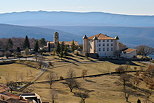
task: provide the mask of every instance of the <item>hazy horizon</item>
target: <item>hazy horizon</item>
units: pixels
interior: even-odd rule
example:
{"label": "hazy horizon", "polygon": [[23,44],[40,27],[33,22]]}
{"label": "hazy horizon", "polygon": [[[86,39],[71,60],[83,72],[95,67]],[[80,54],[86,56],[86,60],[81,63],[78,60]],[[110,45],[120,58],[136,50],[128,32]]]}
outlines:
{"label": "hazy horizon", "polygon": [[40,11],[38,10],[47,11],[60,11],[79,12],[101,12],[117,14],[134,15],[154,15],[154,10],[153,3],[154,5],[154,0],[128,0],[130,1],[122,0],[116,0],[116,3],[115,0],[94,0],[74,0],[72,3],[72,0],[34,0],[25,0],[27,1],[15,0],[12,1],[8,0],[4,0],[6,1],[1,1],[0,6],[0,13],[20,12],[27,11]]}

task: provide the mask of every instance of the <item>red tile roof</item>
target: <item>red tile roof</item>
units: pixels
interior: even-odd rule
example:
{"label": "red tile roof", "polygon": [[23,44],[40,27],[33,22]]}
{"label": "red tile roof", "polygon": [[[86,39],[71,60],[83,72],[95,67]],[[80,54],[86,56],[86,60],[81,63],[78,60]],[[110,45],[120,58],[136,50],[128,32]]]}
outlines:
{"label": "red tile roof", "polygon": [[126,53],[136,51],[136,49],[129,48],[123,51],[126,52],[128,52]]}
{"label": "red tile roof", "polygon": [[115,38],[110,37],[104,34],[101,33],[90,37],[87,38],[90,39],[94,39],[92,38],[97,37],[97,39],[106,40],[115,40]]}
{"label": "red tile roof", "polygon": [[[72,45],[72,41],[64,41],[64,44],[67,45]],[[74,41],[75,45],[79,45],[77,41]],[[47,43],[54,44],[54,42],[53,42],[49,42]],[[59,41],[60,45],[62,42],[63,41]]]}

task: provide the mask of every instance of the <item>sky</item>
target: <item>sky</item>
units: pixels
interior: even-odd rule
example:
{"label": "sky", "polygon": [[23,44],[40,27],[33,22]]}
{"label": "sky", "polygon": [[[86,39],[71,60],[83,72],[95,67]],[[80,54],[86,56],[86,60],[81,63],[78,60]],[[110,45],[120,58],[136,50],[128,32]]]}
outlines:
{"label": "sky", "polygon": [[16,12],[29,11],[37,11],[41,10],[46,11],[62,11],[79,12],[103,12],[119,14],[136,15],[154,15],[154,0],[0,0],[0,13]]}

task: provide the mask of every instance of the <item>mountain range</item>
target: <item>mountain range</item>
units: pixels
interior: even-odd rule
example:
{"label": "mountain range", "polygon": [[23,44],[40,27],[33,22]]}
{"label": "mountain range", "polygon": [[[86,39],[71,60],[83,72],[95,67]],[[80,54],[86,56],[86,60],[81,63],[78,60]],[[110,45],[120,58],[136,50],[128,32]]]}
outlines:
{"label": "mountain range", "polygon": [[45,38],[48,40],[52,41],[54,32],[59,32],[61,41],[68,41],[72,40],[79,41],[79,43],[82,43],[82,36],[85,35],[89,36],[94,35],[100,33],[106,34],[112,37],[117,36],[119,36],[121,42],[122,42],[130,47],[134,47],[138,45],[148,45],[154,47],[153,40],[154,42],[154,16],[148,16],[126,15],[114,14],[99,12],[89,12],[85,13],[75,12],[58,12],[36,11],[28,11],[26,12],[17,12],[0,14],[0,38],[19,37],[24,37],[27,35],[31,38]]}
{"label": "mountain range", "polygon": [[[66,41],[77,40],[75,41],[80,40],[80,37],[70,33],[61,31],[60,30],[52,29],[44,28],[29,26],[24,26],[12,25],[4,24],[0,24],[0,38],[4,38],[19,37],[25,37],[26,35],[31,38],[37,38],[35,39],[44,38],[47,40],[53,41],[51,40],[53,40],[53,36],[54,32],[59,32],[60,36],[60,39],[61,41],[64,40]],[[69,39],[68,37],[69,35]]]}
{"label": "mountain range", "polygon": [[50,12],[44,11],[28,11],[24,12],[20,12],[6,13],[0,14],[0,23],[4,24],[8,24],[30,26],[117,26],[140,27],[154,27],[154,16],[146,16],[128,15],[115,14],[100,12],[62,12],[64,11],[58,12],[54,11]]}

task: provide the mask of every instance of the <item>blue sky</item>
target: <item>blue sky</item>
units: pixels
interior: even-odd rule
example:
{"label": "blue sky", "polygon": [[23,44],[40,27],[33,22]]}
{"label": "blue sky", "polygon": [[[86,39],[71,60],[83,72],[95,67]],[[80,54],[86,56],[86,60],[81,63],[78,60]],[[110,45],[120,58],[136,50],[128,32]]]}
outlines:
{"label": "blue sky", "polygon": [[154,0],[0,0],[0,13],[12,12],[29,11],[36,11],[40,10],[49,11],[63,11],[88,12],[94,11],[99,12],[104,12],[120,14],[124,14],[141,15],[154,15]]}

